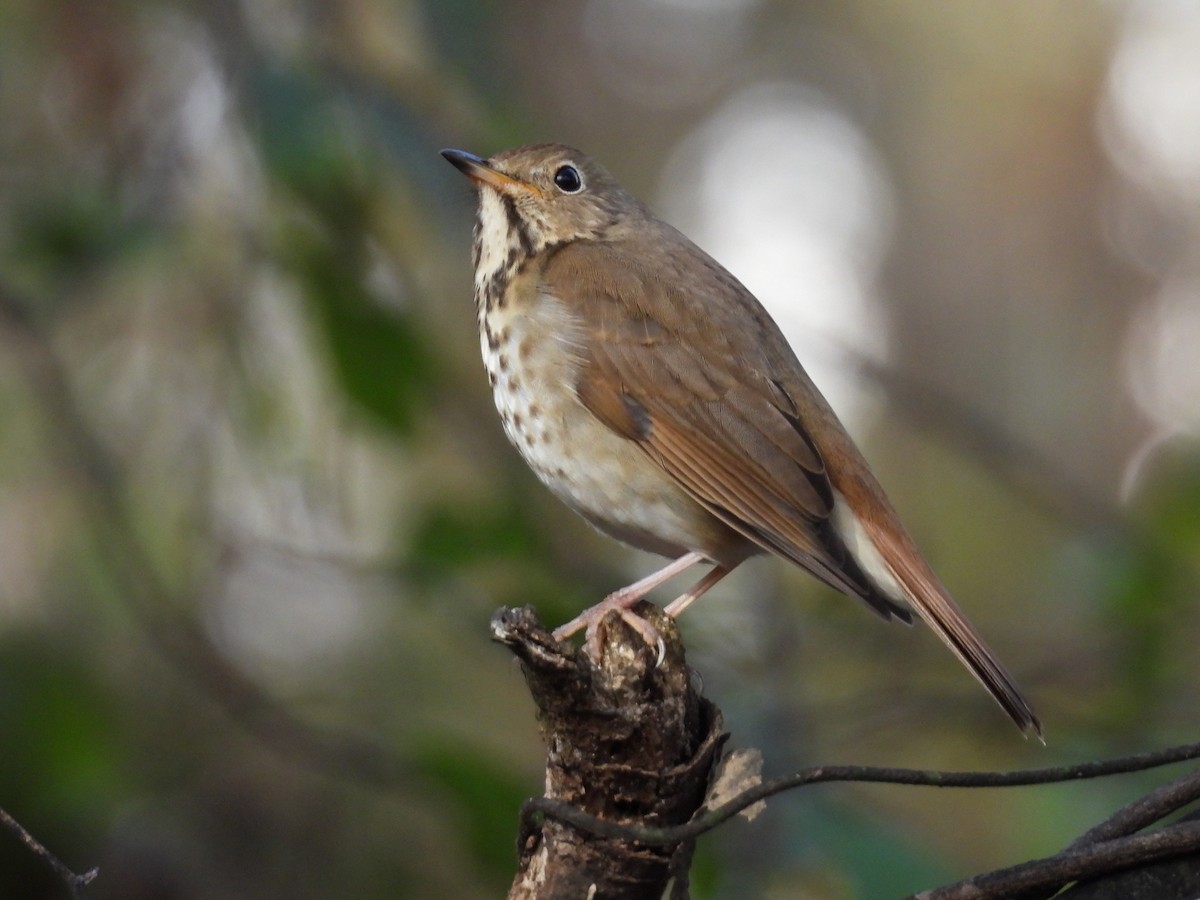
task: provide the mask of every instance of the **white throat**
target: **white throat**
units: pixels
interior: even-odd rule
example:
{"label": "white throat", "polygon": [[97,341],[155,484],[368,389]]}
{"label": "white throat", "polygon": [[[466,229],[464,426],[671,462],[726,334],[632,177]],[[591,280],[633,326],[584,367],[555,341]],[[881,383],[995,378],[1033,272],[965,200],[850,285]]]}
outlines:
{"label": "white throat", "polygon": [[498,293],[514,274],[522,260],[520,231],[510,219],[509,212],[499,194],[491,188],[481,186],[474,239],[475,260],[474,293],[478,313],[482,317],[488,296]]}

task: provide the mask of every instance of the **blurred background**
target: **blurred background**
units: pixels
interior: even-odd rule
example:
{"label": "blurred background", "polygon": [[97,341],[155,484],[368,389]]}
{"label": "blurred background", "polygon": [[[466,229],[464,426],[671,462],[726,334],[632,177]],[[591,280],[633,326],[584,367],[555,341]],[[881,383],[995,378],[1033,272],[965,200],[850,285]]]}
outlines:
{"label": "blurred background", "polygon": [[[486,627],[497,606],[532,603],[555,624],[657,563],[595,534],[541,488],[503,438],[478,356],[468,259],[474,195],[436,150],[450,145],[486,155],[513,145],[552,139],[580,146],[739,276],[767,304],[862,446],[933,565],[1032,697],[1046,724],[1048,748],[1025,742],[927,629],[890,626],[778,561],[751,562],[682,619],[691,658],[739,745],[761,747],[771,776],[821,761],[967,769],[1042,766],[1196,740],[1200,653],[1200,9],[1187,2],[1020,4],[750,0],[343,0],[334,4],[274,0],[7,0],[0,9],[0,803],[77,871],[100,865],[94,898],[497,897],[512,877],[518,801],[541,790],[542,747],[519,672]],[[1097,783],[983,793],[833,784],[774,799],[766,815],[702,839],[694,875],[697,898],[894,896],[1059,849],[1109,811],[1169,777],[1153,773]],[[0,897],[63,897],[63,889],[15,838],[0,832]]]}

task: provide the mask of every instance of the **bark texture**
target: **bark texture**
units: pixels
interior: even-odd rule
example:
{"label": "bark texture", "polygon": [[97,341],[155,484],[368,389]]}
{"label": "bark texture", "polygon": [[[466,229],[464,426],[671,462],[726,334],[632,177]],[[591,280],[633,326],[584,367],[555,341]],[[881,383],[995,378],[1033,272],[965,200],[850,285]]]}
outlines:
{"label": "bark texture", "polygon": [[[673,621],[647,603],[636,610],[658,628],[665,642],[665,656],[659,666],[656,651],[615,613],[606,620],[594,660],[573,645],[557,643],[529,608],[499,610],[492,620],[493,638],[510,647],[519,660],[536,707],[547,752],[545,795],[614,822],[662,826],[685,823],[702,804],[725,736],[719,710],[699,695]],[[656,847],[597,837],[549,820],[520,838],[518,871],[508,896],[512,900],[559,898],[685,898],[692,844]]]}

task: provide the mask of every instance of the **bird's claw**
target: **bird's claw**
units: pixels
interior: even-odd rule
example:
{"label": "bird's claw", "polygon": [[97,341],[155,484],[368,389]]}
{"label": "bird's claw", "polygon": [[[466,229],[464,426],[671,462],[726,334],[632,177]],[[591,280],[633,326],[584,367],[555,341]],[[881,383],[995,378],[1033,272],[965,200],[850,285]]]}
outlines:
{"label": "bird's claw", "polygon": [[581,629],[585,629],[584,651],[594,660],[600,659],[600,627],[607,614],[615,609],[627,625],[640,635],[646,643],[655,650],[655,668],[660,668],[665,660],[666,654],[666,642],[656,626],[621,603],[604,601],[586,610],[574,619],[554,630],[553,635],[556,640],[563,641]]}

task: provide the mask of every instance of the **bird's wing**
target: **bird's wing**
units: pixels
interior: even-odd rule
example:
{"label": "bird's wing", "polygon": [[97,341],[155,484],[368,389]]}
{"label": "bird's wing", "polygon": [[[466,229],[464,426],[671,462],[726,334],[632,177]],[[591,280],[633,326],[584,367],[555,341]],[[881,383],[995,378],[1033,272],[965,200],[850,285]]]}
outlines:
{"label": "bird's wing", "polygon": [[835,588],[862,598],[885,617],[910,618],[907,610],[879,594],[868,581],[832,526],[834,496],[825,465],[789,392],[771,376],[770,354],[780,350],[763,342],[777,340],[791,356],[776,327],[749,294],[723,270],[705,271],[707,277],[742,306],[722,312],[713,297],[703,304],[685,291],[687,259],[671,259],[654,271],[638,264],[625,245],[576,241],[552,255],[543,274],[543,288],[564,302],[583,324],[582,362],[575,388],[582,403],[610,429],[635,442],[714,515],[764,549],[790,559]]}

